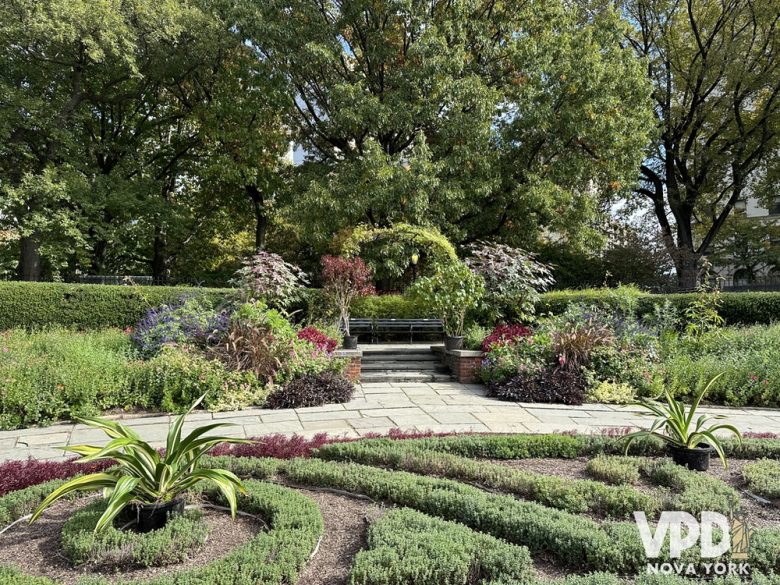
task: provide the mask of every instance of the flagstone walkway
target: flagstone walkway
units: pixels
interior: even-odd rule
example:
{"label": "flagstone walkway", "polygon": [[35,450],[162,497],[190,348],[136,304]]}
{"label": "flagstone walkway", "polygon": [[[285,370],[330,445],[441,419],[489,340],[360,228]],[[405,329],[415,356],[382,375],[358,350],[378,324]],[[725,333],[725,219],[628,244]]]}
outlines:
{"label": "flagstone walkway", "polygon": [[[443,432],[546,433],[566,431],[589,433],[648,424],[649,418],[639,415],[637,407],[596,404],[577,406],[542,404],[509,403],[486,397],[484,386],[453,383],[395,383],[365,384],[358,386],[354,398],[349,403],[285,410],[252,409],[219,413],[197,412],[188,416],[185,432],[214,419],[235,425],[217,430],[220,435],[251,437],[277,433],[310,436],[324,432],[356,438],[371,433],[385,433],[392,429]],[[32,457],[40,459],[62,459],[66,455],[59,446],[85,443],[102,444],[106,439],[104,433],[73,423],[0,432],[0,461]],[[711,407],[701,409],[707,413],[724,414],[742,431],[780,433],[780,410]],[[138,431],[144,439],[156,446],[163,446],[171,416],[126,416],[124,422]]]}

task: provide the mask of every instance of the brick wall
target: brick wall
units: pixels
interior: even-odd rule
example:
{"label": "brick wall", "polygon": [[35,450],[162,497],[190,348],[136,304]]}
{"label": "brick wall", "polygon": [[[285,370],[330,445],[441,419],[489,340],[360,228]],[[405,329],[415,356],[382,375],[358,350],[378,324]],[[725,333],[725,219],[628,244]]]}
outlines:
{"label": "brick wall", "polygon": [[479,382],[477,370],[481,364],[483,357],[483,353],[478,351],[458,350],[446,351],[445,362],[459,383],[474,383]]}
{"label": "brick wall", "polygon": [[346,377],[354,382],[359,382],[361,374],[362,352],[359,350],[337,350],[336,355],[340,357],[344,357],[348,359],[348,364],[344,372]]}

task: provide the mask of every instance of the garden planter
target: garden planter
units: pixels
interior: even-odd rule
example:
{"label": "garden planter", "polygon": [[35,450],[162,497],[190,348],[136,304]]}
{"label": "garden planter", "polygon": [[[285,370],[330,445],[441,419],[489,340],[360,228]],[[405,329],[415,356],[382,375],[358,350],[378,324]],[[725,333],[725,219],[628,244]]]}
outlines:
{"label": "garden planter", "polygon": [[463,343],[463,336],[446,336],[444,342],[445,340],[445,349],[449,351],[462,349]]}
{"label": "garden planter", "polygon": [[348,335],[350,336],[345,335],[343,339],[343,349],[350,349],[352,350],[357,349],[358,343],[358,336]]}
{"label": "garden planter", "polygon": [[709,467],[711,455],[714,449],[705,443],[700,443],[697,448],[687,448],[670,445],[669,450],[675,463],[682,466],[686,466],[689,469],[697,471],[707,471]]}
{"label": "garden planter", "polygon": [[148,532],[164,527],[171,515],[184,513],[185,505],[184,499],[175,499],[166,503],[144,504],[138,504],[134,506],[133,511],[137,518],[137,523],[135,530],[139,532]]}

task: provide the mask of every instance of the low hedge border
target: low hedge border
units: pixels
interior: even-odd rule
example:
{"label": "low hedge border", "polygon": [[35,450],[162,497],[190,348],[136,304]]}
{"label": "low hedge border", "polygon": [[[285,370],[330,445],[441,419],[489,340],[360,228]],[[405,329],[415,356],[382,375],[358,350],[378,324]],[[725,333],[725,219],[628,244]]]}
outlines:
{"label": "low hedge border", "polygon": [[[299,573],[309,559],[324,529],[322,516],[316,503],[309,498],[289,488],[265,482],[249,480],[244,483],[248,494],[239,496],[239,509],[263,517],[270,526],[270,530],[261,532],[248,542],[238,547],[227,555],[205,566],[178,572],[142,581],[126,581],[98,576],[85,577],[79,581],[79,585],[180,585],[284,585],[296,582]],[[54,580],[30,576],[10,567],[0,567],[0,581],[5,585],[57,585]],[[217,491],[209,489],[204,492],[208,498],[225,505],[226,503]],[[7,498],[22,492],[15,492],[0,498],[0,507]],[[30,491],[32,496],[39,495],[36,486],[22,491]]]}
{"label": "low hedge border", "polygon": [[61,541],[65,554],[74,565],[89,564],[112,566],[127,566],[156,567],[182,562],[205,543],[208,535],[208,527],[201,512],[194,510],[187,510],[184,514],[173,516],[162,529],[146,533],[120,530],[114,526],[109,526],[100,532],[93,531],[106,508],[106,500],[99,500],[74,513],[62,526]]}
{"label": "low hedge border", "polygon": [[566,478],[510,468],[504,466],[445,453],[437,453],[417,448],[413,442],[385,441],[357,442],[327,445],[317,451],[314,456],[326,460],[361,463],[367,465],[388,467],[419,474],[428,474],[470,482],[511,493],[547,506],[573,513],[589,512],[617,518],[630,518],[635,511],[643,511],[649,516],[654,516],[661,508],[661,503],[657,498],[628,486],[611,486],[595,481]]}
{"label": "low hedge border", "polygon": [[510,544],[488,535],[477,532],[459,524],[438,519],[407,508],[392,510],[370,525],[368,536],[368,549],[358,552],[353,563],[349,579],[350,585],[398,585],[402,583],[413,583],[417,585],[434,585],[464,583],[511,583],[515,585],[533,584],[535,580],[532,562],[527,548]]}
{"label": "low hedge border", "polygon": [[78,329],[124,328],[134,326],[150,308],[175,301],[184,296],[204,296],[214,303],[222,303],[234,290],[222,289],[187,287],[92,285],[78,284],[27,282],[0,282],[0,330],[19,328],[34,329],[55,326],[72,327]]}
{"label": "low hedge border", "polygon": [[762,459],[745,465],[742,470],[742,475],[747,485],[748,490],[766,498],[774,500],[780,499],[780,463],[776,460],[766,459]]}
{"label": "low hedge border", "polygon": [[655,461],[646,458],[602,455],[597,455],[586,464],[586,471],[595,478],[604,480],[610,483],[638,483],[641,476],[646,477],[652,484],[669,489],[659,503],[661,510],[679,510],[697,514],[706,510],[728,514],[739,508],[739,493],[719,478],[689,470],[666,460]]}

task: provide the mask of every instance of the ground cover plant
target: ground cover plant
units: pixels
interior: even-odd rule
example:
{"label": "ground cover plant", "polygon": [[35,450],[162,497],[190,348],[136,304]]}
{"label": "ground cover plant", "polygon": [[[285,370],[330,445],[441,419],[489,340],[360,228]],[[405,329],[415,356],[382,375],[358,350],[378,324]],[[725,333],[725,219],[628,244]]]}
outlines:
{"label": "ground cover plant", "polygon": [[[166,553],[162,534],[142,557],[151,563],[167,558],[166,573],[147,581],[156,585],[243,585],[247,583],[316,583],[304,568],[319,561],[309,553],[320,547],[328,547],[332,532],[322,522],[327,506],[318,511],[314,493],[345,501],[362,501],[360,514],[368,524],[366,541],[358,534],[351,537],[358,547],[342,563],[344,583],[395,585],[414,583],[490,584],[623,585],[680,585],[699,582],[671,576],[644,576],[646,558],[636,524],[626,515],[603,514],[605,502],[627,511],[635,503],[654,501],[647,513],[678,505],[696,515],[702,510],[725,511],[728,498],[738,499],[728,505],[747,506],[748,514],[757,514],[749,551],[754,583],[776,584],[780,549],[780,515],[739,494],[744,485],[740,474],[696,473],[661,458],[663,444],[651,438],[636,440],[628,457],[619,454],[625,442],[618,437],[563,435],[466,435],[413,437],[396,436],[352,441],[341,439],[268,439],[255,444],[226,446],[204,459],[204,465],[230,470],[242,478],[249,494],[238,497],[238,510],[261,516],[270,527],[223,558],[198,569],[177,569],[178,563]],[[0,529],[37,507],[51,485],[32,485],[0,496]],[[725,439],[724,450],[730,457],[755,460],[738,462],[742,468],[765,464],[766,456],[779,457],[780,440],[746,438],[743,444]],[[101,511],[94,503],[70,517],[67,534],[80,534],[75,550],[87,556],[100,548],[89,529]],[[34,585],[55,583],[25,574],[24,570],[0,566],[0,578],[15,585]],[[215,503],[227,503],[215,489],[191,494]],[[702,570],[696,547],[684,552],[681,562],[691,561]],[[550,471],[522,466],[544,457]],[[582,467],[582,477],[562,475],[570,464]],[[82,585],[105,584],[106,579],[91,575]],[[246,578],[227,568],[239,561]]]}

